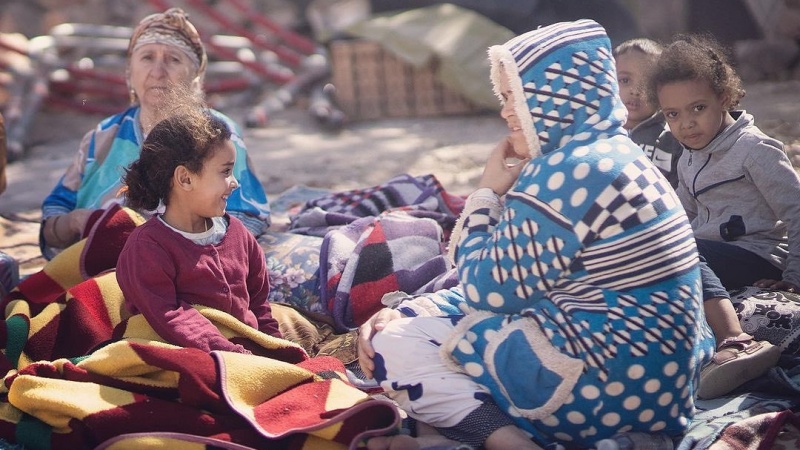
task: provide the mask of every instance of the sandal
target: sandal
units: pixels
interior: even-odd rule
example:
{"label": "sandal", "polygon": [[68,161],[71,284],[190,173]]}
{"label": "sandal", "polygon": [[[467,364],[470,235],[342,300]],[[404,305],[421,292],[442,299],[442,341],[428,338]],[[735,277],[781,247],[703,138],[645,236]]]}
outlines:
{"label": "sandal", "polygon": [[776,365],[781,353],[780,347],[775,346],[768,342],[754,340],[753,336],[743,334],[734,338],[726,338],[718,347],[716,353],[711,360],[701,371],[697,395],[701,399],[710,399],[722,396],[731,392],[743,384],[760,376]]}

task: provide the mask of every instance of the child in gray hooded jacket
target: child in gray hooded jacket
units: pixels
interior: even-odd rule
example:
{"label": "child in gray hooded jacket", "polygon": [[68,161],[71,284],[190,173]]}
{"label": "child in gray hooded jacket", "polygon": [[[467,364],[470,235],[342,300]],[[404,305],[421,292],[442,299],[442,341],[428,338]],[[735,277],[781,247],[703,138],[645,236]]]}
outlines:
{"label": "child in gray hooded jacket", "polygon": [[[697,392],[698,397],[706,399],[726,395],[743,384],[762,375],[776,364],[782,350],[768,342],[758,341],[744,331],[738,318],[729,293],[701,255],[700,267],[703,293],[703,306],[707,321],[714,333],[718,349],[714,359],[701,373],[701,379]],[[659,43],[645,38],[638,38],[624,42],[613,49],[620,88],[620,97],[629,113],[624,126],[632,140],[640,146],[645,153],[664,174],[675,189],[678,185],[678,162],[684,151],[683,145],[671,134],[664,115],[647,97],[643,88],[651,71],[664,49]]]}
{"label": "child in gray hooded jacket", "polygon": [[716,43],[707,38],[692,35],[678,37],[660,56],[649,82],[649,95],[653,104],[659,105],[672,133],[686,149],[677,166],[679,182],[676,190],[692,224],[699,251],[728,290],[750,285],[795,291],[800,287],[800,178],[792,166],[781,142],[764,134],[754,123],[754,117],[743,110],[735,110],[744,94],[740,79]]}

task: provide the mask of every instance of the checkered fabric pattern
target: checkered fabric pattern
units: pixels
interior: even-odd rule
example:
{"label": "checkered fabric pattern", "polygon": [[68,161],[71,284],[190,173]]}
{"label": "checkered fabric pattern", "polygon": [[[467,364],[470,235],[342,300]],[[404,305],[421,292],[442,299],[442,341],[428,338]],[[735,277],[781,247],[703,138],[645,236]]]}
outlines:
{"label": "checkered fabric pattern", "polygon": [[[594,205],[576,226],[579,230],[589,234],[589,230],[608,230],[612,234],[615,228],[621,227],[627,229],[649,222],[661,214],[675,209],[678,204],[677,198],[669,185],[662,182],[661,174],[650,164],[644,159],[639,159],[624,167],[618,177],[598,196]],[[632,183],[641,189],[633,190],[629,189]],[[591,236],[591,238],[602,237],[605,232],[601,231],[598,236]]]}

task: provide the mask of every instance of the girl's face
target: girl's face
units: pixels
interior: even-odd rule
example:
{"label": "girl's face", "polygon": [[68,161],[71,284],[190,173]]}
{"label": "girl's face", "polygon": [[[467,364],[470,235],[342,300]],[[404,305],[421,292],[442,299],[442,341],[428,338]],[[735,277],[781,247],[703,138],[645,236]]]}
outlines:
{"label": "girl's face", "polygon": [[154,109],[162,106],[171,85],[188,88],[197,75],[197,71],[193,63],[185,53],[176,47],[171,45],[154,43],[142,45],[132,53],[129,63],[129,74],[131,87],[138,97],[143,108]]}
{"label": "girl's face", "polygon": [[516,100],[511,88],[506,70],[501,65],[499,83],[500,93],[504,102],[500,114],[502,118],[506,120],[508,127],[510,131],[509,140],[515,153],[522,159],[530,157],[530,151],[528,143],[522,130],[521,123],[514,107]]}
{"label": "girl's face", "polygon": [[672,82],[659,87],[657,92],[660,106],[672,133],[685,147],[692,149],[701,149],[707,146],[726,124],[729,115],[725,105],[727,99],[717,95],[705,81],[695,79]]}
{"label": "girl's face", "polygon": [[629,50],[615,58],[621,99],[628,111],[628,116],[623,128],[630,130],[655,113],[656,107],[649,104],[643,91],[647,68],[653,61],[651,56],[637,50]]}
{"label": "girl's face", "polygon": [[206,160],[200,173],[195,175],[195,188],[192,208],[197,215],[203,217],[214,217],[221,216],[226,212],[227,200],[230,195],[239,185],[233,174],[233,170],[236,159],[236,152],[232,140],[227,140],[224,144],[218,147],[210,158]]}

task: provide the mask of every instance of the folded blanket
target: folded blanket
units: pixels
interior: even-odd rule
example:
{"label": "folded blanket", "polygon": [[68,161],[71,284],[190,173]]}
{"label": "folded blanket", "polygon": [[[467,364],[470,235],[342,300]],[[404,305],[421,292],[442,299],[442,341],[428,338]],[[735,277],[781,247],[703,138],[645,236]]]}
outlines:
{"label": "folded blanket", "polygon": [[222,352],[206,353],[196,349],[181,348],[145,339],[130,339],[114,342],[82,358],[35,362],[4,378],[8,398],[0,410],[0,437],[33,448],[93,448],[111,439],[118,447],[120,436],[147,432],[149,444],[126,448],[165,448],[170,439],[192,441],[199,437],[217,439],[216,448],[347,448],[367,435],[388,432],[398,424],[396,409],[388,403],[375,400],[348,384],[341,361],[330,357],[311,358],[296,364],[259,356]]}
{"label": "folded blanket", "polygon": [[[114,327],[125,315],[122,296],[113,277],[96,279],[88,283],[83,282],[115,267],[117,258],[130,232],[146,219],[129,209],[115,205],[99,213],[84,233],[84,238],[57,255],[39,271],[24,279],[3,301],[4,319],[0,324],[0,344],[5,350],[5,358],[0,358],[0,367],[6,370],[25,366],[33,361],[85,355],[97,345],[109,338]],[[79,324],[70,330],[66,324]]]}
{"label": "folded blanket", "polygon": [[[134,211],[115,204],[107,209],[96,211],[83,233],[83,238],[57,255],[39,271],[25,278],[4,301],[3,305],[15,299],[22,298],[33,304],[49,304],[71,287],[106,270],[114,268],[125,241],[134,228],[146,220]],[[34,312],[38,312],[35,305]]]}
{"label": "folded blanket", "polygon": [[97,219],[85,239],[56,256],[42,271],[24,280],[6,299],[0,329],[0,364],[5,375],[0,395],[0,440],[39,449],[124,448],[268,448],[273,449],[352,448],[366,436],[392,433],[399,424],[399,414],[392,404],[371,398],[348,382],[343,362],[330,356],[310,357],[298,344],[260,333],[219,310],[197,307],[223,334],[254,352],[250,355],[221,352],[208,353],[165,343],[140,315],[129,316],[112,268],[116,259],[112,255],[139,221],[139,217],[125,208],[113,208]]}
{"label": "folded blanket", "polygon": [[409,216],[404,212],[391,212],[375,217],[362,218],[342,228],[333,230],[326,235],[320,253],[321,301],[327,305],[338,330],[345,331],[359,325],[384,306],[381,302],[383,295],[395,291],[400,291],[412,294],[434,291],[456,285],[457,279],[444,254],[441,227],[433,220]]}

